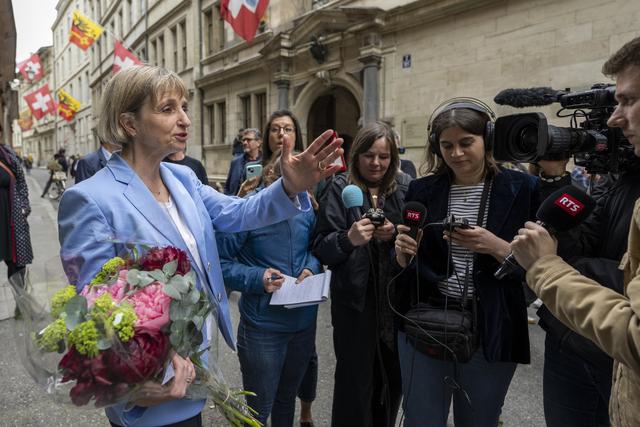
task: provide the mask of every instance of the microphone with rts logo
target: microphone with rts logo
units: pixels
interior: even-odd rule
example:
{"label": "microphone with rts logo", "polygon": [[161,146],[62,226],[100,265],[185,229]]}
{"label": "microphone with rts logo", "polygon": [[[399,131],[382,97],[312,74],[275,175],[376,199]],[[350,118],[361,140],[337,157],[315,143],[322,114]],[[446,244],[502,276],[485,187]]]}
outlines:
{"label": "microphone with rts logo", "polygon": [[422,204],[415,201],[411,201],[405,204],[402,215],[403,219],[403,224],[410,228],[410,230],[407,234],[415,240],[417,240],[418,231],[423,227],[426,220],[426,207]]}
{"label": "microphone with rts logo", "polygon": [[344,205],[348,210],[354,222],[359,221],[362,217],[362,207],[364,203],[364,199],[362,190],[358,186],[354,185],[347,185],[343,190],[341,194],[342,200]]}
{"label": "microphone with rts logo", "polygon": [[[552,235],[557,233],[566,231],[578,225],[590,215],[595,205],[595,201],[583,191],[574,186],[568,185],[556,191],[546,198],[540,206],[536,215],[540,224],[549,231]],[[522,269],[517,262],[513,254],[511,252],[494,274],[497,279],[501,279]]]}

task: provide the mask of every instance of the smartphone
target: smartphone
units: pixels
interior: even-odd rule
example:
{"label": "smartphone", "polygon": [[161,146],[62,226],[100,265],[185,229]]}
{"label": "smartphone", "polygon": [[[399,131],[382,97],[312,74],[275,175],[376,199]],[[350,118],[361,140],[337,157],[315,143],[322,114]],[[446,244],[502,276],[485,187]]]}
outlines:
{"label": "smartphone", "polygon": [[[347,168],[343,153],[339,157],[334,160],[331,164],[331,166],[335,166],[336,165],[341,167],[338,171],[339,172],[345,172]],[[339,137],[336,131],[333,131],[333,134],[329,142],[332,142]]]}
{"label": "smartphone", "polygon": [[246,166],[246,179],[255,178],[253,177],[260,176],[262,173],[262,165],[258,164],[249,164],[247,165]]}

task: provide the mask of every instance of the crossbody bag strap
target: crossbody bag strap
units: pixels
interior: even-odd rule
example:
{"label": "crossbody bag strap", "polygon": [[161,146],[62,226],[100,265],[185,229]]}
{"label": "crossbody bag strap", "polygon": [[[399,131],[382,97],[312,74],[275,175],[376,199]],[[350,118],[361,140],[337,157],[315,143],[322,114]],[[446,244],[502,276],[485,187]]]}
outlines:
{"label": "crossbody bag strap", "polygon": [[[484,218],[492,182],[491,178],[487,178],[484,183],[476,224],[478,226],[484,226]],[[469,276],[469,271],[470,267],[468,262],[466,266],[464,286],[462,296],[462,306],[466,308],[467,296],[468,298]],[[474,251],[471,266],[472,271],[471,272],[473,275],[473,268],[477,259],[477,255]],[[474,313],[475,311],[475,297],[474,299]]]}

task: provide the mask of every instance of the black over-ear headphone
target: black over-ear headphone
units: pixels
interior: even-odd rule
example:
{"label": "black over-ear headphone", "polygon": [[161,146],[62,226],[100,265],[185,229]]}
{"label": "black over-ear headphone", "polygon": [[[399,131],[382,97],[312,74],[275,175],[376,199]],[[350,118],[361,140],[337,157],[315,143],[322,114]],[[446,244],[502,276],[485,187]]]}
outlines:
{"label": "black over-ear headphone", "polygon": [[433,130],[433,123],[441,113],[455,109],[470,109],[487,115],[489,119],[486,124],[485,130],[483,136],[485,147],[485,151],[491,151],[494,137],[494,124],[496,117],[492,109],[485,103],[479,99],[468,97],[457,97],[445,101],[438,105],[434,110],[429,119],[427,129],[429,146],[431,151],[439,157],[442,157],[439,145],[438,137]]}

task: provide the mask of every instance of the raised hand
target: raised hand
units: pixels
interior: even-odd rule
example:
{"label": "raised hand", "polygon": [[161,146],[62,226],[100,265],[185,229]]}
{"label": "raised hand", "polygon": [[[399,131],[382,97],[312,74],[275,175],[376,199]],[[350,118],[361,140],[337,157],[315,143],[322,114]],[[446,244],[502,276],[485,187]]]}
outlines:
{"label": "raised hand", "polygon": [[288,195],[293,197],[295,194],[306,191],[325,178],[333,174],[339,170],[341,166],[331,166],[329,165],[344,152],[340,147],[343,141],[341,137],[327,144],[333,134],[333,130],[327,130],[312,142],[306,150],[299,154],[294,156],[292,154],[294,144],[286,134],[283,139],[281,163],[281,169],[284,188]]}

